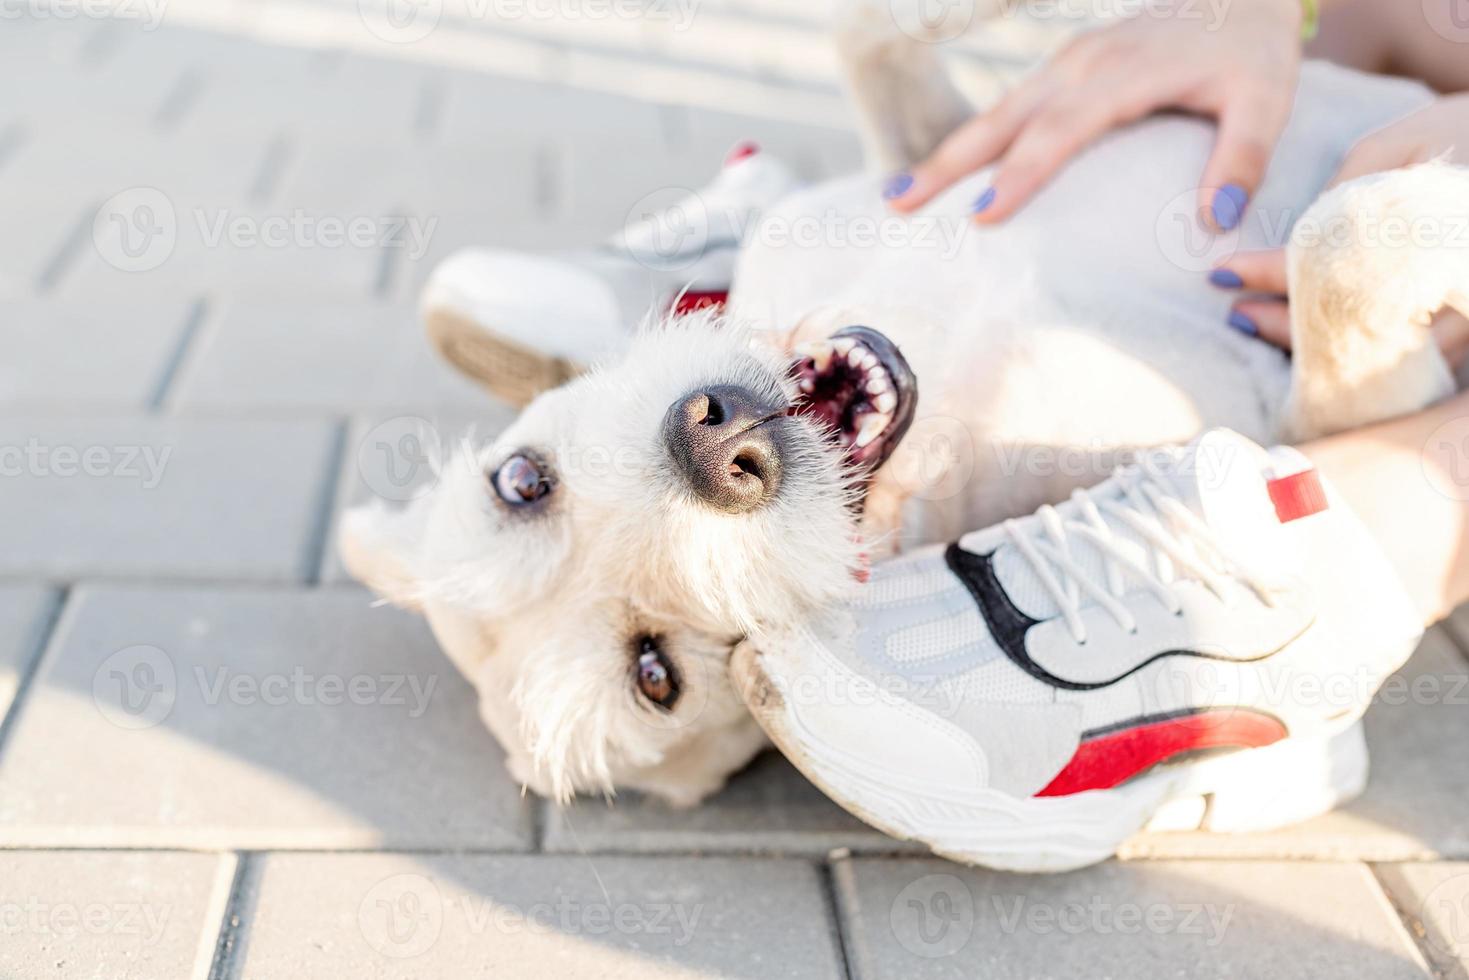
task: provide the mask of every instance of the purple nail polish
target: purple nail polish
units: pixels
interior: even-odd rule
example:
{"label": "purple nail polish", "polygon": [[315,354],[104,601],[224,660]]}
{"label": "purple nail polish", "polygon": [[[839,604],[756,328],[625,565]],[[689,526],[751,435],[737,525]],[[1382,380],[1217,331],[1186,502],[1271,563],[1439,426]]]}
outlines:
{"label": "purple nail polish", "polygon": [[914,182],[912,175],[906,172],[900,172],[889,177],[884,184],[882,195],[885,200],[892,200],[905,194],[912,186]]}
{"label": "purple nail polish", "polygon": [[1219,268],[1209,272],[1208,281],[1216,287],[1227,289],[1235,289],[1242,288],[1243,284],[1242,278],[1234,271],[1224,268]]}
{"label": "purple nail polish", "polygon": [[1248,336],[1257,337],[1259,333],[1258,327],[1254,321],[1247,316],[1237,311],[1231,311],[1227,321],[1231,327]]}
{"label": "purple nail polish", "polygon": [[1240,222],[1249,196],[1244,188],[1235,184],[1227,184],[1220,188],[1214,196],[1211,209],[1214,220],[1219,228],[1226,231],[1233,230]]}
{"label": "purple nail polish", "polygon": [[977,214],[982,213],[992,205],[996,196],[996,190],[992,187],[985,190],[974,202],[971,207],[972,213]]}

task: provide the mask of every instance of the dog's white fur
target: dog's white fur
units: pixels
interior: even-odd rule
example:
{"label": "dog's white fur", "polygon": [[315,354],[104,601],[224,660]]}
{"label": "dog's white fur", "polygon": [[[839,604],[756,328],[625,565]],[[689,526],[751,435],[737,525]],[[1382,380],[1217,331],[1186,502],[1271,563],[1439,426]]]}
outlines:
{"label": "dog's white fur", "polygon": [[[1224,326],[1229,299],[1204,284],[1208,256],[1189,251],[1193,203],[1213,133],[1203,121],[1157,117],[1100,140],[1003,228],[969,228],[950,257],[911,241],[895,247],[802,247],[757,234],[742,256],[727,321],[717,330],[706,315],[643,334],[625,358],[540,397],[491,445],[469,446],[446,463],[435,490],[402,513],[367,507],[347,514],[342,544],[350,569],[387,598],[425,612],[447,653],[481,691],[483,717],[504,746],[514,778],[548,796],[635,786],[686,805],[715,790],[765,744],[724,670],[729,649],[753,623],[788,620],[848,589],[859,549],[846,505],[854,489],[812,424],[793,418],[785,481],[776,501],[745,516],[705,508],[675,478],[660,437],[667,406],[701,384],[738,383],[777,398],[792,396],[780,346],[857,322],[876,327],[900,345],[919,377],[918,420],[868,491],[861,532],[870,546],[889,548],[952,538],[1098,481],[1126,450],[1187,440],[1206,427],[1225,424],[1259,441],[1310,437],[1418,408],[1452,391],[1453,382],[1428,333],[1427,318],[1444,305],[1469,306],[1469,248],[1374,245],[1368,223],[1469,218],[1469,177],[1439,164],[1368,178],[1326,194],[1301,218],[1354,139],[1427,103],[1421,87],[1315,64],[1304,71],[1295,114],[1237,245],[1251,248],[1291,225],[1335,230],[1317,243],[1298,235],[1289,255],[1295,361]],[[842,46],[871,155],[889,167],[911,163],[970,111],[942,71],[935,49],[894,28],[885,4],[857,3],[843,21]],[[530,520],[496,506],[484,478],[505,457],[527,447],[554,459],[560,482],[547,509]],[[816,186],[763,217],[767,224],[825,215],[890,223],[873,175]],[[669,713],[642,702],[631,679],[638,636],[658,634],[682,678],[682,696]],[[981,172],[941,195],[908,223],[964,222],[968,204],[986,184]],[[772,332],[753,346],[748,328]]]}

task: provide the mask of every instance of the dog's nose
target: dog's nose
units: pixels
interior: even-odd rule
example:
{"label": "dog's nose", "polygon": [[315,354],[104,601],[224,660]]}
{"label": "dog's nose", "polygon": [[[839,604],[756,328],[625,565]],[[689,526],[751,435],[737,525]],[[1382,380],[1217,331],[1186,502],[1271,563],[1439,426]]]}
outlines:
{"label": "dog's nose", "polygon": [[781,480],[780,420],[784,410],[740,386],[720,385],[698,390],[673,403],[664,419],[664,439],[672,458],[693,491],[710,506],[731,513],[750,512],[774,496]]}

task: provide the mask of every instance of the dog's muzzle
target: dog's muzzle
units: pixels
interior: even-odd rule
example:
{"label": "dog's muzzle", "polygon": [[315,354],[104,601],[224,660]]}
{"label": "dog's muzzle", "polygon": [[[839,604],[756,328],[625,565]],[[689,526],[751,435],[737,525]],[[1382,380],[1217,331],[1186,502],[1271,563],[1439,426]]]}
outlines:
{"label": "dog's muzzle", "polygon": [[668,409],[663,426],[664,441],[674,462],[690,489],[704,502],[719,510],[734,514],[751,512],[773,498],[778,490],[782,471],[782,433],[787,407],[771,403],[745,388],[733,385],[717,385],[690,393],[677,401]]}

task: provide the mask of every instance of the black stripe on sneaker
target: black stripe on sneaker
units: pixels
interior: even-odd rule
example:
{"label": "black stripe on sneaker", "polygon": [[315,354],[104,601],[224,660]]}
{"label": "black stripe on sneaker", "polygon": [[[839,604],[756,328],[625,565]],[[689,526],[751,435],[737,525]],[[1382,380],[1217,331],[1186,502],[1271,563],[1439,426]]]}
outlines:
{"label": "black stripe on sneaker", "polygon": [[1076,682],[1057,677],[1032,659],[1027,651],[1025,637],[1029,630],[1041,621],[1027,615],[1016,606],[1000,582],[994,569],[994,552],[978,555],[965,550],[955,542],[946,549],[945,560],[950,570],[964,585],[974,599],[996,643],[1011,661],[1031,676],[1043,682],[1065,690],[1082,691],[1101,689],[1123,680],[1157,660],[1167,657],[1192,657],[1218,661],[1242,663],[1265,659],[1278,651],[1272,649],[1253,658],[1228,657],[1190,649],[1168,649],[1153,654],[1141,660],[1130,669],[1110,679],[1094,682]]}

